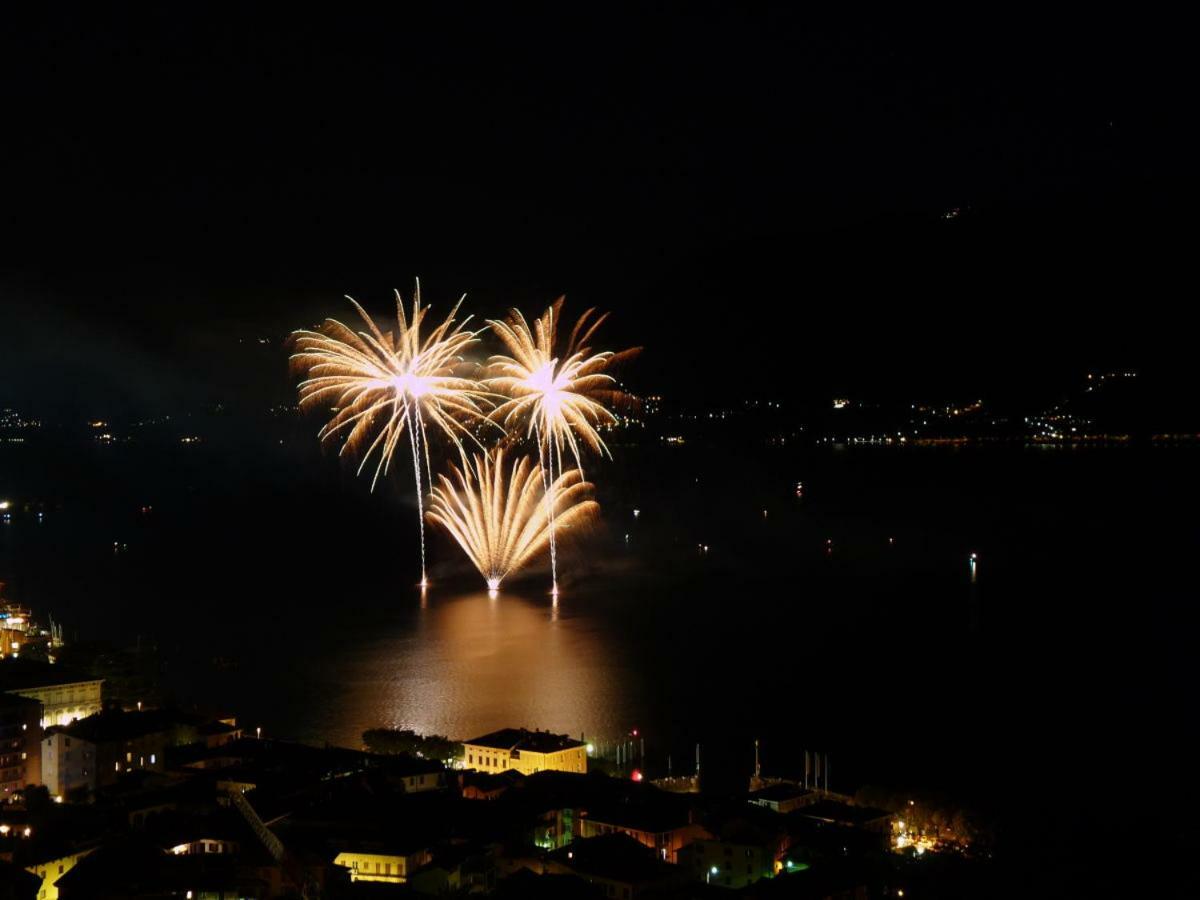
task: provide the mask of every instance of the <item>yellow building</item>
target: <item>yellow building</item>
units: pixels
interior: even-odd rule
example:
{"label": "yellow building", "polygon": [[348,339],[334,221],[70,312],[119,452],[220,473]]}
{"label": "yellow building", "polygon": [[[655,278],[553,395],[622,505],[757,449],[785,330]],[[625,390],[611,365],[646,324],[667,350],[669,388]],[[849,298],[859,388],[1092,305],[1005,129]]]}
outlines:
{"label": "yellow building", "polygon": [[587,773],[587,745],[564,735],[553,734],[549,732],[510,728],[501,730],[469,741],[464,741],[463,763],[465,767],[491,773],[515,770],[526,775],[544,771]]}
{"label": "yellow building", "polygon": [[42,879],[42,885],[37,895],[37,900],[57,900],[59,894],[56,883],[64,874],[72,869],[79,861],[92,852],[92,848],[87,848],[73,853],[27,866],[27,870]]}
{"label": "yellow building", "polygon": [[426,848],[403,851],[384,852],[378,849],[358,851],[350,850],[339,852],[333,864],[349,868],[352,881],[371,881],[398,884],[405,883],[412,872],[429,862],[432,857]]}
{"label": "yellow building", "polygon": [[0,690],[39,701],[43,707],[42,728],[68,724],[76,719],[81,719],[102,711],[101,690],[102,680],[70,671],[58,665],[10,657],[0,662]]}

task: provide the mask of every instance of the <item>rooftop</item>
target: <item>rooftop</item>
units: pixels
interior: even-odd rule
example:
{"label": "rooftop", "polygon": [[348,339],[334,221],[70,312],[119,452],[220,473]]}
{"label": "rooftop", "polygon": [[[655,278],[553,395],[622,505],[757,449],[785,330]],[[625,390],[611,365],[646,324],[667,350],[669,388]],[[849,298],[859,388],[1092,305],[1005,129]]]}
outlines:
{"label": "rooftop", "polygon": [[764,801],[779,802],[798,798],[813,793],[810,789],[781,782],[751,793],[748,799],[752,802]]}
{"label": "rooftop", "polygon": [[648,833],[659,834],[688,826],[691,822],[688,806],[674,801],[677,795],[667,794],[660,796],[644,795],[624,798],[616,802],[602,800],[587,807],[584,816],[594,822]]}
{"label": "rooftop", "polygon": [[463,741],[464,745],[480,746],[495,749],[510,751],[515,750],[542,753],[551,753],[587,746],[581,741],[575,740],[566,735],[555,734],[547,731],[532,731],[522,728],[506,728],[471,740]]}
{"label": "rooftop", "polygon": [[574,841],[553,853],[551,859],[579,874],[633,884],[645,884],[668,878],[679,871],[677,867],[657,859],[652,851],[634,839],[623,834],[611,834],[603,836]]}
{"label": "rooftop", "polygon": [[169,731],[178,726],[186,724],[176,712],[169,710],[152,710],[136,712],[125,712],[118,710],[105,710],[56,729],[73,737],[93,743],[124,740]]}
{"label": "rooftop", "polygon": [[59,685],[87,682],[98,682],[102,679],[60,666],[29,659],[15,658],[0,659],[0,691],[13,692]]}
{"label": "rooftop", "polygon": [[0,692],[0,713],[13,710],[21,710],[27,713],[34,711],[38,716],[41,705],[38,700],[31,698],[27,698],[19,695]]}
{"label": "rooftop", "polygon": [[865,806],[857,806],[826,799],[805,806],[795,811],[792,815],[850,826],[862,825],[889,817],[891,814],[884,810]]}
{"label": "rooftop", "polygon": [[553,874],[538,875],[529,869],[523,867],[515,873],[499,882],[495,896],[512,900],[602,900],[607,896],[603,886],[590,883],[577,876],[563,874],[559,875]]}

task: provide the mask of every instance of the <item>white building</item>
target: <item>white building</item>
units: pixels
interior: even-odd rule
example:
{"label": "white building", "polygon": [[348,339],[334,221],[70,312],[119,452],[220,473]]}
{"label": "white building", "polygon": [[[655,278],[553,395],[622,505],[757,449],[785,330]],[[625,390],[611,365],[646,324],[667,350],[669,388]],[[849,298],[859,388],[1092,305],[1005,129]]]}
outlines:
{"label": "white building", "polygon": [[58,730],[53,730],[44,736],[41,747],[41,760],[42,780],[52,796],[64,796],[73,789],[83,788],[94,790],[97,784],[96,757],[96,747],[90,742]]}

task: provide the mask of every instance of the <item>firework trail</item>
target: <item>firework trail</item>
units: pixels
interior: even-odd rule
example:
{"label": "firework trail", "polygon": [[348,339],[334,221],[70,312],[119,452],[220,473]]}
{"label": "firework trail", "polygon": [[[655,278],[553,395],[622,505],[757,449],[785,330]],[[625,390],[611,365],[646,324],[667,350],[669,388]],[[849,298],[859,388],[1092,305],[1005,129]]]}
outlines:
{"label": "firework trail", "polygon": [[545,476],[539,464],[526,455],[506,466],[503,449],[494,449],[467,459],[465,454],[461,466],[450,465],[451,475],[438,474],[438,483],[432,488],[428,519],[445,529],[457,542],[483,576],[490,592],[498,590],[503,579],[546,549],[552,539],[552,520],[565,529],[593,518],[599,506],[588,497],[592,489],[578,468],[561,473],[552,484],[553,501],[546,502]]}

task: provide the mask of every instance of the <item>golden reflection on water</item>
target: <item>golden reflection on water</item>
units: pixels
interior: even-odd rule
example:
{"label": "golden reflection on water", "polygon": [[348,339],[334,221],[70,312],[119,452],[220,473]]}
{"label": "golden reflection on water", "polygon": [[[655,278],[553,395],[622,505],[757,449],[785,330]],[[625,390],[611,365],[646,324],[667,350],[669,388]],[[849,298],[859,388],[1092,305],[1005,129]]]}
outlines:
{"label": "golden reflection on water", "polygon": [[486,592],[442,597],[433,589],[416,610],[415,620],[396,621],[395,633],[368,636],[359,648],[335,720],[335,740],[351,746],[359,746],[363,729],[379,726],[406,728],[464,739],[507,726],[548,729],[573,735],[605,733],[623,726],[613,721],[617,686],[614,655],[590,617],[570,615],[570,599],[535,602],[507,590],[491,598]]}

